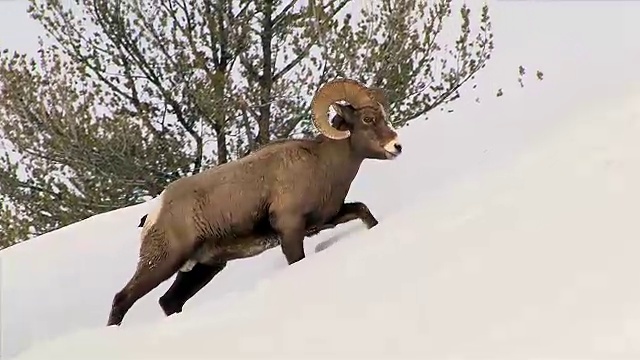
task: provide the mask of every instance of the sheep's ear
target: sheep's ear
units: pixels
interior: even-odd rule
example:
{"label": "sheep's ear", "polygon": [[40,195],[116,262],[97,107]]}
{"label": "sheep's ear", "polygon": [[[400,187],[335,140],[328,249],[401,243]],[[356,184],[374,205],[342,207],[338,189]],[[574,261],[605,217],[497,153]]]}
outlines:
{"label": "sheep's ear", "polygon": [[348,122],[352,122],[352,120],[355,110],[351,105],[343,105],[336,103],[335,103],[331,105],[332,107],[336,112],[338,116],[342,118],[346,121]]}
{"label": "sheep's ear", "polygon": [[331,108],[335,111],[338,116],[342,116],[342,106],[338,105],[340,104],[333,103],[332,105],[331,103]]}
{"label": "sheep's ear", "polygon": [[336,111],[336,115],[333,116],[331,123],[333,127],[339,130],[352,130],[352,127],[347,119],[351,118],[353,113],[353,109],[349,105],[331,104],[332,108]]}

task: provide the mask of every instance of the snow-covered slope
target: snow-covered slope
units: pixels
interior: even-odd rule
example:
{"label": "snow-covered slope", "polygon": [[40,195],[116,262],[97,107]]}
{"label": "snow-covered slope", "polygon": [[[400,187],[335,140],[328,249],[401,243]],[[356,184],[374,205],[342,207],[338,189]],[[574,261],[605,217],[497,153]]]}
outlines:
{"label": "snow-covered slope", "polygon": [[[81,330],[104,327],[113,296],[130,277],[136,264],[138,248],[139,219],[153,203],[147,203],[94,217],[28,241],[0,252],[1,285],[0,312],[0,356],[12,356],[41,341],[49,340]],[[434,114],[429,122],[417,121],[401,131],[406,152],[394,162],[366,161],[349,194],[349,199],[365,201],[381,222],[386,224],[388,216],[401,214],[421,199],[442,197],[458,179],[471,177],[509,164],[517,153],[546,131],[552,122],[548,115],[551,110],[533,105],[545,93],[543,85],[529,87],[528,95],[490,99],[479,105],[473,103],[473,98],[467,98],[468,107],[461,106],[454,114]],[[286,264],[279,248],[257,257],[233,262],[190,302],[185,307],[185,314],[198,306],[219,299],[225,294],[252,290],[262,280],[284,269]],[[169,285],[169,280],[137,302],[126,318],[123,327],[159,320],[164,317],[156,301]],[[309,239],[306,245],[309,258],[314,257],[316,251],[325,248],[339,238],[351,241],[359,239],[362,227],[354,222]]]}
{"label": "snow-covered slope", "polygon": [[[240,357],[342,357],[523,358],[640,358],[640,250],[638,218],[640,203],[640,96],[634,96],[596,107],[586,107],[561,122],[514,163],[474,181],[460,183],[438,198],[420,192],[414,178],[412,204],[398,210],[390,209],[395,193],[373,185],[374,212],[382,213],[380,226],[369,231],[358,231],[333,246],[290,267],[285,267],[278,248],[242,263],[208,287],[200,302],[180,315],[157,321],[135,321],[132,315],[121,328],[98,327],[34,347],[18,359],[110,359]],[[91,322],[105,319],[112,294],[128,276],[135,259],[131,237],[143,205],[85,221],[37,241],[39,248],[48,248],[40,260],[41,271],[52,269],[69,277],[67,283],[59,278],[35,300],[60,306],[59,323],[50,326],[64,326],[65,318],[76,320],[87,315]],[[409,163],[419,161],[407,149],[407,162],[377,163],[366,174],[400,182],[411,176]],[[136,317],[158,317],[157,291],[136,307]],[[16,247],[7,259],[14,266],[33,253]],[[105,258],[96,266],[96,249],[83,244],[89,236],[93,247],[102,242]],[[216,296],[235,287],[249,287],[244,280],[258,278],[246,292]],[[75,247],[93,255],[85,264],[79,251],[72,255],[57,249]],[[82,307],[82,303],[91,303],[92,313]],[[60,245],[66,231],[68,244]],[[118,266],[104,267],[109,260]],[[18,283],[8,286],[21,291]]]}
{"label": "snow-covered slope", "polygon": [[[0,252],[2,297],[0,301],[2,356],[12,356],[39,341],[47,340],[79,330],[104,326],[113,296],[130,277],[137,261],[139,218],[154,204],[151,202],[96,216],[7,249]],[[439,152],[448,151],[451,159],[475,160],[476,165],[482,163],[487,140],[471,140],[473,126],[469,123],[468,132],[456,130],[456,117],[447,123],[438,122],[417,124],[400,131],[405,141],[406,154],[392,162],[369,161],[365,163],[348,198],[365,201],[383,224],[390,214],[398,214],[415,201],[416,194],[426,195],[444,191],[446,183],[455,179],[464,167],[464,163],[452,164],[438,156]],[[227,293],[252,289],[260,280],[287,267],[284,258],[278,248],[251,259],[234,261],[204,289],[185,306],[185,314],[196,306],[218,298]],[[123,327],[164,318],[157,301],[158,297],[165,291],[171,281],[167,281],[138,302],[127,315]],[[306,240],[306,250],[308,259],[346,234],[364,229],[357,223],[349,223]],[[467,142],[466,150],[461,150],[457,144]],[[466,120],[462,112],[458,121]]]}

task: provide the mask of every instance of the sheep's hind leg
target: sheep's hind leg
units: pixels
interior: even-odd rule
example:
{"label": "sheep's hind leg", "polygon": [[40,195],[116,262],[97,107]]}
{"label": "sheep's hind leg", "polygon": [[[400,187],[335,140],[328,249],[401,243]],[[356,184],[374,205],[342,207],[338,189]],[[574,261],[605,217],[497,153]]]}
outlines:
{"label": "sheep's hind leg", "polygon": [[137,300],[148,293],[160,284],[170,278],[180,267],[184,261],[184,257],[177,253],[168,251],[168,244],[163,237],[150,237],[144,239],[141,247],[140,256],[136,271],[124,288],[115,295],[113,299],[112,306],[107,325],[120,325],[125,315]]}
{"label": "sheep's hind leg", "polygon": [[185,303],[212,280],[216,275],[226,267],[226,262],[207,264],[197,262],[189,272],[180,271],[179,270],[173,283],[166,293],[159,298],[159,303],[166,315],[169,316],[175,313],[180,313]]}
{"label": "sheep's hind leg", "polygon": [[310,236],[318,234],[320,231],[336,227],[336,226],[359,218],[366,226],[369,229],[377,225],[378,223],[377,219],[372,215],[368,207],[361,202],[344,203],[337,214],[325,224],[318,227],[307,230],[306,236]]}

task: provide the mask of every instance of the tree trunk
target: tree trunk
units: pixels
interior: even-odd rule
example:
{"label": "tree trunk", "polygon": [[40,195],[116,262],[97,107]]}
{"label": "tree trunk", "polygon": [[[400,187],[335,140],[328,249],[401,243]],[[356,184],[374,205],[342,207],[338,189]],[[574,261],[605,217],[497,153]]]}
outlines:
{"label": "tree trunk", "polygon": [[215,118],[217,151],[217,164],[219,165],[228,162],[229,156],[226,141],[226,111],[224,111],[226,79],[227,78],[229,61],[231,57],[228,50],[228,41],[229,31],[226,27],[232,25],[225,23],[223,12],[227,11],[230,4],[223,0],[218,8],[217,14],[218,24],[218,35],[220,38],[219,46],[220,48],[218,68],[214,75],[214,81],[216,101],[220,109],[214,113]]}
{"label": "tree trunk", "polygon": [[258,134],[257,145],[262,145],[268,143],[270,139],[270,132],[269,128],[271,115],[271,96],[273,80],[272,67],[272,48],[271,50],[273,32],[272,27],[273,0],[265,0],[263,4],[263,14],[261,40],[263,59],[262,74],[259,81],[260,89],[260,105],[258,124]]}

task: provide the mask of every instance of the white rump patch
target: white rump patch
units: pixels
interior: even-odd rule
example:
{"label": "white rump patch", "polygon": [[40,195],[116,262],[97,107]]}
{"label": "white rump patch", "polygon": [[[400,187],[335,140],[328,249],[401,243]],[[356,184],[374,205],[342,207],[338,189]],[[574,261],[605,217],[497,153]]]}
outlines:
{"label": "white rump patch", "polygon": [[141,231],[141,238],[143,238],[147,233],[151,227],[153,225],[156,223],[158,216],[162,207],[162,199],[164,192],[162,192],[155,201],[158,201],[158,204],[155,209],[148,213],[145,222]]}

